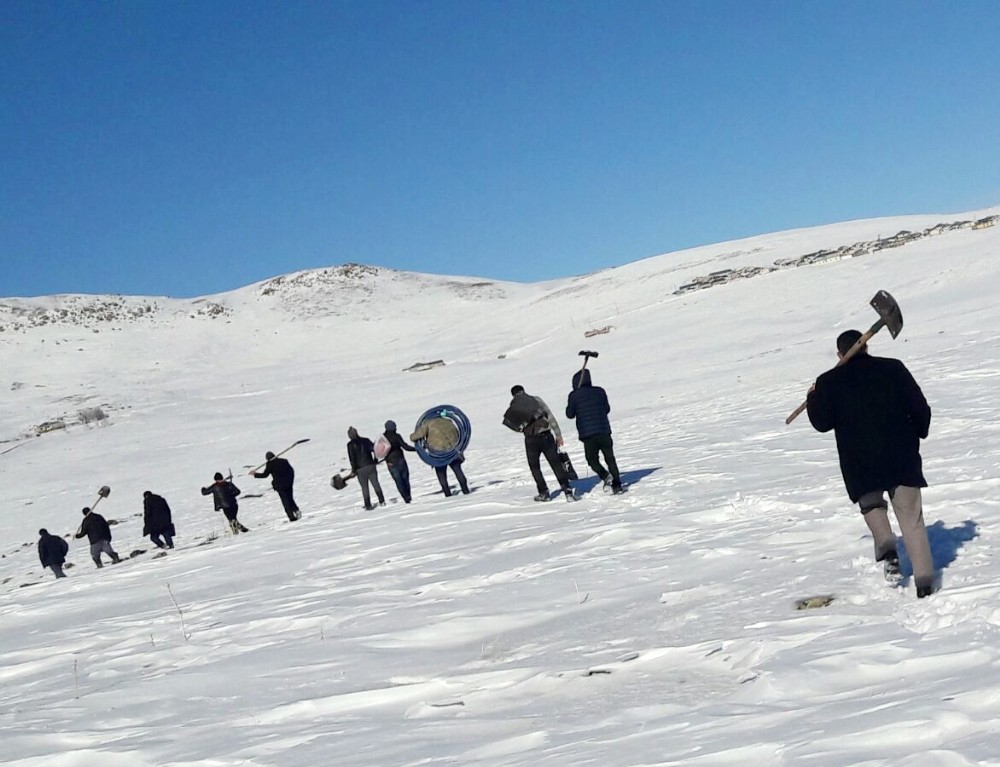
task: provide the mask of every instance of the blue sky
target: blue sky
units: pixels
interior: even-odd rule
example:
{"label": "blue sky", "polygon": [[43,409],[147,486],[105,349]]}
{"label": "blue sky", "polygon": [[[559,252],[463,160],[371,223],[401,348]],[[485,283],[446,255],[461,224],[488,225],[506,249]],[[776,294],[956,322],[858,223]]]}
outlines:
{"label": "blue sky", "polygon": [[358,262],[409,270],[532,281],[583,273],[678,249],[776,230],[886,215],[960,211],[1000,204],[1000,73],[995,2],[639,1],[232,2],[55,2],[8,0],[0,5],[0,296],[20,296],[70,292],[193,296],[222,291],[299,269]]}

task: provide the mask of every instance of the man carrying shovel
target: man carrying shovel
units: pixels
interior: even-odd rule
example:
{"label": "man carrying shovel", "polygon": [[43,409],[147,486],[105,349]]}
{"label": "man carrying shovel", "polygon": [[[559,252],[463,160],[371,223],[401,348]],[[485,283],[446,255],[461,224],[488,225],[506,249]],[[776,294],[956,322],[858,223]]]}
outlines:
{"label": "man carrying shovel", "polygon": [[[272,480],[272,486],[278,495],[289,521],[295,521],[301,519],[301,512],[294,499],[293,488],[295,472],[288,460],[280,456],[297,445],[309,440],[303,438],[276,456],[273,452],[267,451],[265,455],[265,463],[249,472],[250,476],[260,479],[270,476]],[[258,470],[263,467],[263,472]]]}
{"label": "man carrying shovel", "polygon": [[[98,568],[104,567],[100,555],[105,554],[111,557],[113,563],[118,563],[121,559],[111,546],[112,534],[108,523],[105,518],[90,507],[84,507],[82,513],[84,518],[74,537],[78,539],[85,537],[89,539],[91,557]],[[110,492],[110,488],[106,486],[100,489],[98,498],[94,504],[94,509]]]}
{"label": "man carrying shovel", "polygon": [[922,512],[921,488],[927,486],[922,471],[919,441],[928,435],[931,411],[918,385],[900,360],[869,356],[866,341],[880,326],[887,326],[894,338],[903,324],[898,307],[887,293],[881,291],[871,303],[880,314],[881,320],[865,335],[856,330],[845,331],[837,338],[838,365],[820,376],[809,390],[806,402],[808,416],[814,428],[821,432],[834,430],[844,482],[850,499],[858,504],[874,539],[876,561],[883,561],[888,578],[898,577],[899,563],[895,538],[889,522],[884,494],[888,492],[912,566],[917,598],[929,596],[934,590],[933,562]]}

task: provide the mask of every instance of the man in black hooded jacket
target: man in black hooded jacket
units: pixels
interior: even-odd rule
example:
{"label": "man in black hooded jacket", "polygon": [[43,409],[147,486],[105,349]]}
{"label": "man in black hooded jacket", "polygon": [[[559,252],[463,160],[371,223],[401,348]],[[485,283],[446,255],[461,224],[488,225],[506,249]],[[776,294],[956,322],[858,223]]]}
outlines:
{"label": "man in black hooded jacket", "polygon": [[397,424],[392,420],[386,420],[384,436],[389,445],[389,449],[385,456],[384,460],[400,494],[404,502],[408,504],[412,499],[408,465],[403,451],[415,452],[415,447],[407,444],[397,430]]}
{"label": "man in black hooded jacket", "polygon": [[[929,434],[931,411],[921,390],[903,363],[895,359],[872,357],[864,346],[851,359],[821,375],[808,393],[807,412],[814,429],[821,432],[834,430],[842,474],[850,500],[858,504],[874,539],[876,561],[884,561],[887,575],[898,575],[899,563],[895,537],[889,523],[884,493],[888,493],[911,562],[918,599],[930,595],[934,589],[934,568],[922,511],[921,488],[927,486],[922,470],[919,442]],[[858,330],[847,330],[837,338],[838,357],[842,359],[862,335]]]}
{"label": "man in black hooded jacket", "polygon": [[[573,389],[569,395],[566,410],[567,418],[576,419],[578,435],[584,445],[585,455],[588,464],[600,478],[606,487],[610,485],[613,492],[619,495],[623,490],[620,474],[613,449],[612,431],[609,419],[610,407],[605,389],[592,385],[590,371],[585,368],[574,374],[572,381]],[[600,462],[601,453],[608,465],[606,469]]]}

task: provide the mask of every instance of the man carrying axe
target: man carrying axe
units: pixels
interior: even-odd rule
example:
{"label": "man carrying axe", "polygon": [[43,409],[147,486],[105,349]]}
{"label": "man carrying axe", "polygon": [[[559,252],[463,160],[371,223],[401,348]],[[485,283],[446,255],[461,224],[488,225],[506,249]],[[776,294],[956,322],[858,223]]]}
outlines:
{"label": "man carrying axe", "polygon": [[874,539],[876,561],[883,561],[887,578],[899,577],[899,562],[895,538],[889,522],[884,494],[888,492],[912,566],[917,598],[929,596],[934,590],[933,562],[922,512],[921,488],[927,486],[922,471],[919,441],[928,435],[931,411],[918,385],[900,360],[869,356],[866,342],[879,326],[886,325],[895,338],[902,325],[902,317],[894,300],[883,290],[871,302],[882,318],[866,335],[854,329],[843,332],[837,339],[838,365],[820,376],[809,390],[806,402],[808,416],[815,430],[822,432],[834,430],[844,482],[850,499],[858,504]]}

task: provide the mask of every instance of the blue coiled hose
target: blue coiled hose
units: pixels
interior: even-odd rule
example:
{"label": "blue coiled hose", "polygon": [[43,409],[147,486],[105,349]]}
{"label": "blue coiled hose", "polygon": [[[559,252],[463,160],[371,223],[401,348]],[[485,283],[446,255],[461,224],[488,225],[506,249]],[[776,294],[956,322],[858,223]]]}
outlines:
{"label": "blue coiled hose", "polygon": [[459,409],[450,405],[440,405],[426,411],[417,421],[414,430],[416,431],[427,420],[439,417],[449,418],[457,428],[459,437],[457,444],[451,449],[447,451],[440,451],[429,449],[423,439],[415,441],[414,446],[420,457],[425,463],[435,467],[446,466],[455,461],[466,448],[471,438],[471,423],[465,414]]}

